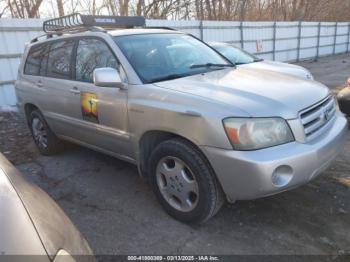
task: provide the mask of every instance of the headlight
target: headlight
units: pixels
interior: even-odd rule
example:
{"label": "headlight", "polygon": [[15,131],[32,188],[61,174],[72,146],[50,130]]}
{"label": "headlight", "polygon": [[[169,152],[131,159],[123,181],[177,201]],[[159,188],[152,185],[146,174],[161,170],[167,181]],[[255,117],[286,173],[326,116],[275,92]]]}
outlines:
{"label": "headlight", "polygon": [[228,118],[223,121],[225,130],[228,137],[231,143],[235,150],[255,150],[278,145],[294,141],[294,137],[291,131],[289,126],[285,120],[281,118]]}

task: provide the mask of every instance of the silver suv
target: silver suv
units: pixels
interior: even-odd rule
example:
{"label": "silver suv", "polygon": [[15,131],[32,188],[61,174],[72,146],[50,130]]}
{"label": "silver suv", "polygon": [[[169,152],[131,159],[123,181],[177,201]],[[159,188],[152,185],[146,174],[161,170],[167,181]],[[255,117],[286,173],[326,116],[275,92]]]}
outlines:
{"label": "silver suv", "polygon": [[[195,223],[206,221],[218,211],[226,199],[231,203],[237,200],[254,199],[278,193],[305,184],[316,177],[327,168],[341,150],[347,130],[347,121],[338,110],[336,103],[328,88],[317,82],[265,70],[236,67],[208,45],[190,35],[172,30],[143,28],[139,29],[107,30],[80,27],[77,32],[67,31],[63,28],[55,29],[58,33],[51,33],[43,40],[36,39],[27,46],[20,66],[16,88],[19,106],[25,113],[36,144],[42,154],[49,155],[59,152],[63,147],[62,139],[73,142],[133,163],[138,166],[140,175],[147,179],[165,210],[174,217],[184,222]],[[110,22],[114,19],[94,19],[97,21]]]}

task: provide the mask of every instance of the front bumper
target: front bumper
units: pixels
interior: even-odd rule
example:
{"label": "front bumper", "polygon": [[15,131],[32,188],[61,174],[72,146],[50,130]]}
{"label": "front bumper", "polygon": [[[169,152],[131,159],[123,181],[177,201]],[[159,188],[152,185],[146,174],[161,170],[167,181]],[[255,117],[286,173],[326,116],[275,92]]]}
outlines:
{"label": "front bumper", "polygon": [[316,177],[329,166],[336,156],[342,151],[347,131],[347,120],[338,112],[332,127],[319,137],[311,142],[307,143],[294,142],[282,145],[264,149],[252,151],[241,151],[227,150],[204,146],[202,148],[216,173],[216,174],[229,201],[253,199],[275,194],[304,184]]}

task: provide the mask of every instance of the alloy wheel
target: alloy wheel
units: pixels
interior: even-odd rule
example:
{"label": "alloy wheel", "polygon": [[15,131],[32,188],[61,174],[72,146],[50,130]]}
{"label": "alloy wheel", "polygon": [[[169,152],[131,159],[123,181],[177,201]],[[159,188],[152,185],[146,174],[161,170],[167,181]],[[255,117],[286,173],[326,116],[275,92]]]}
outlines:
{"label": "alloy wheel", "polygon": [[198,184],[195,177],[190,169],[183,161],[178,158],[169,156],[161,159],[158,163],[156,170],[156,174],[157,184],[160,191],[165,200],[174,208],[182,212],[188,212],[193,210],[198,204],[199,196]]}
{"label": "alloy wheel", "polygon": [[47,137],[47,131],[44,125],[40,119],[36,117],[32,120],[32,125],[33,136],[36,143],[40,146],[44,148],[47,148],[48,144]]}

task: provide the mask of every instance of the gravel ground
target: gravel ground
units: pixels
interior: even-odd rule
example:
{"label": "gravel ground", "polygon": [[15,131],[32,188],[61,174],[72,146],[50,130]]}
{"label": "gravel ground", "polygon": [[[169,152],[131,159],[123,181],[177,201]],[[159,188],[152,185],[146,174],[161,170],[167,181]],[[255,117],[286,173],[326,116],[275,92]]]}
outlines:
{"label": "gravel ground", "polygon": [[38,152],[35,147],[30,135],[30,132],[22,115],[15,112],[0,112],[0,152],[4,154],[13,164],[17,165],[23,163],[27,163],[33,161],[38,156]]}
{"label": "gravel ground", "polygon": [[330,88],[334,90],[339,90],[339,88],[343,87],[350,76],[350,56],[347,54],[343,54],[332,57],[321,58],[317,61],[308,61],[297,63],[300,65],[308,69],[312,72],[315,77],[317,81],[321,82]]}
{"label": "gravel ground", "polygon": [[[96,254],[265,254],[287,254],[291,255],[312,254],[350,254],[350,135],[348,134],[344,153],[338,157],[333,165],[321,177],[310,183],[297,189],[273,196],[253,201],[240,201],[232,205],[227,203],[219,214],[202,226],[190,226],[182,224],[168,216],[161,208],[146,183],[140,179],[134,166],[90,150],[71,145],[64,153],[51,157],[45,157],[39,155],[32,141],[24,120],[16,113],[0,113],[0,149],[22,172],[26,177],[48,192],[66,212],[90,243]],[[335,89],[343,85],[350,74],[350,58],[347,54],[330,58],[323,58],[316,62],[304,62],[300,64],[310,69],[316,79]]]}

